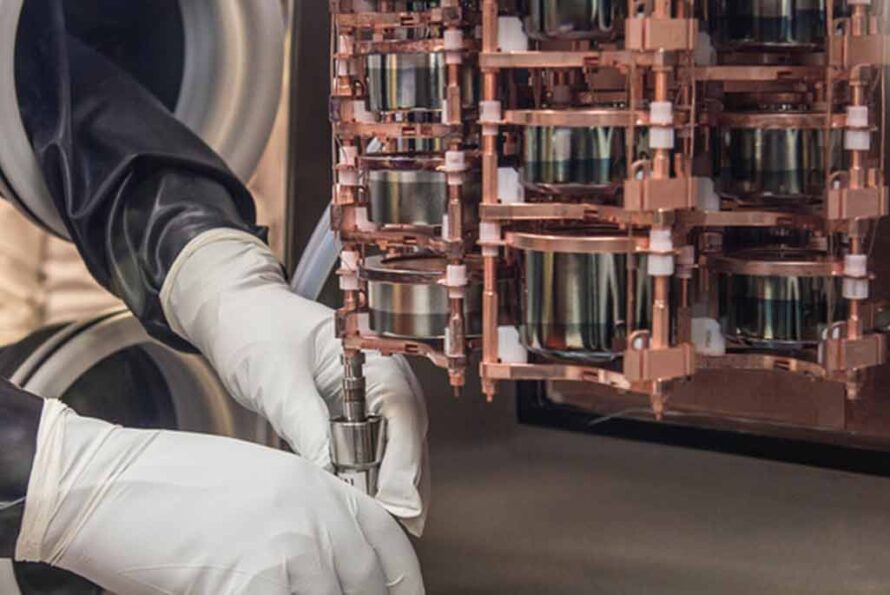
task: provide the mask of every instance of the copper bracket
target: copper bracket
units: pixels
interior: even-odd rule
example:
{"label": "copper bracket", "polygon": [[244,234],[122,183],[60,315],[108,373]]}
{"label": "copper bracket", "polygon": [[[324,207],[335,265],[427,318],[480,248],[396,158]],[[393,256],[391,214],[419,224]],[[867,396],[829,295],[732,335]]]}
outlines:
{"label": "copper bracket", "polygon": [[854,36],[848,35],[833,37],[830,42],[831,46],[832,65],[838,67],[849,69],[862,65],[871,65],[876,66],[887,65],[885,35],[872,35]]}
{"label": "copper bracket", "polygon": [[682,344],[677,346],[662,350],[644,349],[630,349],[624,352],[624,375],[630,383],[635,383],[649,381],[659,381],[689,377],[694,374],[696,367],[694,350],[692,344]]}
{"label": "copper bracket", "polygon": [[874,367],[884,364],[887,358],[886,347],[886,335],[879,333],[873,333],[858,339],[829,339],[823,342],[822,346],[825,369],[831,373],[835,373]]}
{"label": "copper bracket", "polygon": [[626,19],[626,48],[633,50],[642,51],[654,51],[658,50],[673,51],[692,51],[695,47],[698,34],[698,21],[693,19],[671,19],[648,17]]}
{"label": "copper bracket", "polygon": [[843,220],[880,218],[888,215],[890,208],[888,201],[888,187],[869,187],[865,188],[853,189],[848,188],[832,189],[828,191],[826,209],[826,217],[830,220]]}
{"label": "copper bracket", "polygon": [[626,179],[624,191],[624,206],[627,211],[648,211],[692,209],[695,205],[697,197],[697,182],[695,178],[667,178],[663,179],[645,178],[641,180],[635,179]]}

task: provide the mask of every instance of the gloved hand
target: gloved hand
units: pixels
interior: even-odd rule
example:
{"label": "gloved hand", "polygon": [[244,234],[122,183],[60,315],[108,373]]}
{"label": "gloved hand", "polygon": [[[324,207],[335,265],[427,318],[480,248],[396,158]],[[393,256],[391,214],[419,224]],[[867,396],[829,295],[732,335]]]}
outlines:
{"label": "gloved hand", "polygon": [[374,501],[295,455],[231,439],[166,431],[129,430],[77,415],[57,400],[48,400],[44,405],[16,554],[18,561],[44,562],[72,571],[115,593],[274,594],[415,594],[424,592],[418,562],[409,542],[397,523]]}
{"label": "gloved hand", "polygon": [[[282,268],[265,245],[251,235],[236,230],[218,229],[201,234],[184,248],[169,271],[160,295],[169,327],[196,346],[212,364],[230,393],[244,406],[263,415],[297,453],[323,467],[330,468],[330,417],[341,413],[342,347],[335,335],[334,311],[293,294],[283,278]],[[387,420],[387,443],[379,477],[377,499],[415,535],[421,535],[425,519],[428,484],[426,441],[428,421],[422,393],[414,376],[404,359],[370,355],[365,366],[369,410]]]}

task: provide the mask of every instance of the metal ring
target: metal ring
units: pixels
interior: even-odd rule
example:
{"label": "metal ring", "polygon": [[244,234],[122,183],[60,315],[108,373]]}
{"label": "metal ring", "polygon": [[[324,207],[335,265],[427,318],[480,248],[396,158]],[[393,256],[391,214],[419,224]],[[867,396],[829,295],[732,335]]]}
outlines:
{"label": "metal ring", "polygon": [[634,253],[646,247],[647,243],[646,238],[635,236],[601,235],[597,236],[571,235],[544,235],[514,232],[506,234],[506,244],[516,249],[539,252],[581,254],[624,254]]}
{"label": "metal ring", "polygon": [[709,262],[711,270],[718,273],[763,277],[830,277],[840,274],[843,269],[843,263],[820,252],[809,250],[777,249],[773,250],[763,249],[752,249],[729,255],[712,257]]}
{"label": "metal ring", "polygon": [[[233,171],[245,182],[251,176],[265,148],[277,114],[282,82],[283,60],[284,17],[279,3],[267,1],[230,2],[222,0],[180,1],[186,39],[183,80],[175,114],[219,153]],[[0,136],[0,168],[6,181],[4,192],[31,218],[61,237],[70,237],[51,199],[24,128],[19,110],[15,79],[15,52],[19,20],[24,0],[0,0]]]}

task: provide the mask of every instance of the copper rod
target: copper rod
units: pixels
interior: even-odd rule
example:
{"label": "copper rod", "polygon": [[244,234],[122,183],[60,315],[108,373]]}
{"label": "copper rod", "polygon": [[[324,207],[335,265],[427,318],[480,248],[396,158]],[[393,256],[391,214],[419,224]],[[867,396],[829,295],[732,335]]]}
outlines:
{"label": "copper rod", "polygon": [[654,298],[653,303],[652,343],[651,346],[653,350],[662,350],[670,347],[670,314],[668,305],[670,277],[663,276],[653,277]]}

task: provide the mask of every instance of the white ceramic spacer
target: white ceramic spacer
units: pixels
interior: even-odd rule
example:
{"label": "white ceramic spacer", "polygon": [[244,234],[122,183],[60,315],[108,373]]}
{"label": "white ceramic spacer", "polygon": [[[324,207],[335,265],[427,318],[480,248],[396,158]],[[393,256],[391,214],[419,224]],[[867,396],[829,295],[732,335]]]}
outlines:
{"label": "white ceramic spacer", "polygon": [[843,287],[842,291],[844,299],[860,301],[868,299],[869,295],[869,283],[868,279],[854,278],[845,277],[843,281]]}
{"label": "white ceramic spacer", "polygon": [[664,277],[673,275],[675,271],[675,259],[673,253],[674,247],[670,229],[655,228],[650,231],[650,237],[649,254],[647,260],[647,269],[650,276]]}
{"label": "white ceramic spacer", "polygon": [[461,52],[463,49],[463,34],[461,30],[449,28],[445,30],[443,37],[444,45],[444,50],[447,52]]}
{"label": "white ceramic spacer", "polygon": [[480,101],[480,115],[479,119],[480,123],[485,124],[499,125],[502,119],[501,102],[495,100],[493,101]]}
{"label": "white ceramic spacer", "polygon": [[673,149],[675,144],[675,130],[672,128],[655,126],[650,128],[649,143],[650,148],[655,149]]}
{"label": "white ceramic spacer", "polygon": [[338,170],[338,181],[339,185],[347,187],[354,187],[359,185],[358,180],[358,172],[353,168]]}
{"label": "white ceramic spacer", "polygon": [[338,36],[338,54],[348,54],[352,53],[354,42],[354,36],[342,34]]}
{"label": "white ceramic spacer", "polygon": [[468,283],[468,274],[466,265],[448,265],[446,269],[445,284],[448,287],[465,287]]}
{"label": "white ceramic spacer", "polygon": [[869,108],[866,106],[847,106],[847,115],[846,128],[868,128],[869,124]]}
{"label": "white ceramic spacer", "polygon": [[497,256],[499,253],[499,247],[485,244],[499,242],[502,240],[501,233],[501,228],[500,223],[488,221],[482,221],[479,225],[479,241],[483,244],[482,249],[483,256]]}
{"label": "white ceramic spacer", "polygon": [[498,18],[498,44],[500,51],[504,52],[523,51],[527,51],[529,46],[529,40],[525,32],[522,22],[519,17],[511,16],[504,16]]}
{"label": "white ceramic spacer", "polygon": [[692,341],[698,354],[709,356],[723,356],[726,352],[726,342],[719,323],[715,320],[710,318],[693,318],[691,323]]}
{"label": "white ceramic spacer", "polygon": [[673,106],[672,102],[666,101],[654,101],[650,103],[650,124],[654,126],[669,126],[673,125]]}
{"label": "white ceramic spacer", "polygon": [[449,150],[445,152],[444,172],[449,173],[458,173],[466,171],[467,168],[466,163],[466,156],[464,151]]}
{"label": "white ceramic spacer", "polygon": [[521,183],[519,170],[509,167],[502,167],[498,169],[498,197],[500,201],[505,204],[525,203],[524,188]]}
{"label": "white ceramic spacer", "polygon": [[339,285],[341,290],[346,291],[358,291],[360,287],[358,276],[358,271],[360,256],[357,252],[351,251],[343,251],[340,256],[341,262],[341,266],[339,278]]}
{"label": "white ceramic spacer", "polygon": [[844,263],[844,275],[848,277],[859,278],[864,278],[868,276],[868,256],[864,254],[849,254],[845,256]]}
{"label": "white ceramic spacer", "polygon": [[450,222],[448,214],[443,214],[442,220],[441,231],[442,239],[446,240],[450,240]]}
{"label": "white ceramic spacer", "polygon": [[871,136],[870,131],[858,129],[846,129],[844,136],[844,145],[846,150],[851,151],[869,151],[871,147]]}
{"label": "white ceramic spacer", "polygon": [[528,362],[528,352],[521,342],[519,332],[514,326],[500,326],[498,329],[498,352],[499,358],[503,363],[514,364],[524,364]]}
{"label": "white ceramic spacer", "polygon": [[358,147],[351,145],[349,146],[340,146],[339,153],[339,164],[355,168],[358,154]]}
{"label": "white ceramic spacer", "polygon": [[361,335],[366,335],[371,334],[370,313],[366,312],[360,312],[357,316],[357,324],[358,330]]}
{"label": "white ceramic spacer", "polygon": [[350,75],[350,62],[347,60],[341,60],[336,61],[337,67],[337,76],[341,77],[345,77]]}

